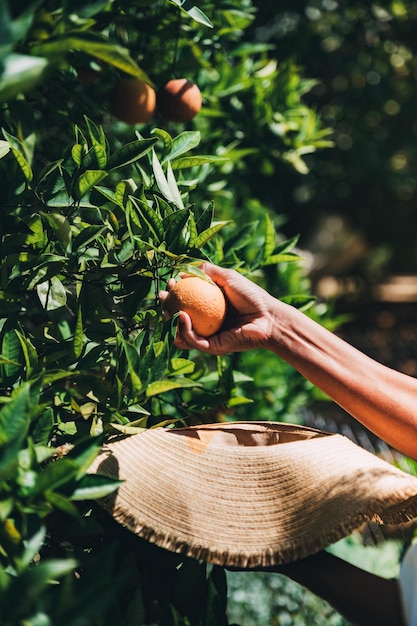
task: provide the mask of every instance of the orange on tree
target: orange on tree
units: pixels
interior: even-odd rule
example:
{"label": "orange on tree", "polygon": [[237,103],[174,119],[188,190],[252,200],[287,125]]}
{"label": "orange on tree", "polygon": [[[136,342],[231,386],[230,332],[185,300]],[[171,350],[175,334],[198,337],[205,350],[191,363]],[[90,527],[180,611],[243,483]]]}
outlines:
{"label": "orange on tree", "polygon": [[173,315],[181,310],[186,312],[190,316],[194,330],[198,334],[204,337],[208,337],[219,331],[225,319],[227,307],[225,298],[221,289],[214,283],[198,277],[190,276],[182,279],[176,282],[169,292],[165,302],[165,307],[169,314]]}
{"label": "orange on tree", "polygon": [[110,107],[113,114],[120,120],[131,125],[148,122],[153,118],[156,106],[156,93],[152,86],[144,81],[134,77],[120,77],[116,83],[110,93]]}
{"label": "orange on tree", "polygon": [[193,82],[185,78],[180,78],[176,79],[172,79],[159,88],[157,95],[157,109],[159,114],[167,120],[175,122],[185,122],[194,118],[200,112],[202,105],[202,96],[199,87]]}

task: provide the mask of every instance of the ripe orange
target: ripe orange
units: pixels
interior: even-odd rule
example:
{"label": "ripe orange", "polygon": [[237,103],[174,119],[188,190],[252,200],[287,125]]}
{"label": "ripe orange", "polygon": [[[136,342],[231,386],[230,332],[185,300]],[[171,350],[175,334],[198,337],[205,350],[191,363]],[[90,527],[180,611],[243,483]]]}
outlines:
{"label": "ripe orange", "polygon": [[153,118],[156,106],[156,93],[152,86],[145,82],[137,78],[131,77],[123,77],[117,81],[110,94],[110,106],[113,113],[118,119],[129,124],[135,124],[148,122]]}
{"label": "ripe orange", "polygon": [[198,277],[191,276],[178,281],[169,292],[165,304],[167,311],[172,315],[180,310],[185,311],[190,316],[194,330],[200,335],[204,337],[208,337],[216,333],[221,327],[226,315],[226,301],[222,291],[216,284],[207,281]]}
{"label": "ripe orange", "polygon": [[185,122],[194,118],[199,112],[202,106],[202,96],[199,88],[195,83],[184,78],[170,80],[159,89],[157,95],[157,111],[166,119],[175,122]]}

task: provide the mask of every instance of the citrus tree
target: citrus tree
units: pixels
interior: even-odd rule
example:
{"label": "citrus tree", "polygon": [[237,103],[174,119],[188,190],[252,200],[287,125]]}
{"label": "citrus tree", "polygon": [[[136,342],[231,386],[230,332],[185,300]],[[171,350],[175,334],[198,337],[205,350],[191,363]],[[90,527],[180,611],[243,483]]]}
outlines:
{"label": "citrus tree", "polygon": [[[173,345],[176,319],[164,323],[157,292],[181,269],[199,275],[199,264],[206,259],[243,272],[297,306],[310,307],[310,314],[331,325],[328,313],[315,306],[293,241],[279,235],[280,219],[266,210],[245,181],[252,172],[279,160],[283,167],[305,171],[304,154],[329,145],[316,113],[303,104],[302,97],[311,85],[290,61],[279,66],[268,57],[268,47],[248,44],[241,37],[254,16],[252,2],[205,2],[203,9],[181,0],[149,2],[69,2],[1,3],[2,57],[0,68],[1,129],[0,154],[1,222],[0,355],[0,617],[3,626],[172,624],[216,626],[227,623],[225,571],[161,551],[120,528],[93,503],[118,487],[118,483],[87,471],[109,433],[133,434],[147,428],[254,416],[248,408],[256,402],[257,414],[274,410],[269,419],[289,416],[286,397],[296,409],[312,397],[313,390],[283,364],[262,388],[254,380],[260,361],[178,352]],[[180,100],[181,121],[169,106],[163,116],[157,102],[170,80],[184,77],[193,87],[191,104]],[[295,381],[284,391],[287,376]]]}

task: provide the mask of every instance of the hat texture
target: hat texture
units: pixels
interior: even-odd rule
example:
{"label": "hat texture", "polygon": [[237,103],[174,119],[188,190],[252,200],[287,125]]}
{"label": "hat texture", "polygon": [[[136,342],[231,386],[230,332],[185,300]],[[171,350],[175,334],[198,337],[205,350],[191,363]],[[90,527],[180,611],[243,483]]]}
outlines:
{"label": "hat texture", "polygon": [[133,436],[117,437],[106,444],[89,471],[125,480],[118,491],[99,502],[116,520],[138,535],[166,549],[219,565],[242,568],[267,567],[300,559],[316,552],[347,535],[367,520],[396,525],[417,516],[417,479],[361,448],[342,435],[328,433],[315,429],[286,423],[249,421],[212,424],[182,428],[154,428]]}

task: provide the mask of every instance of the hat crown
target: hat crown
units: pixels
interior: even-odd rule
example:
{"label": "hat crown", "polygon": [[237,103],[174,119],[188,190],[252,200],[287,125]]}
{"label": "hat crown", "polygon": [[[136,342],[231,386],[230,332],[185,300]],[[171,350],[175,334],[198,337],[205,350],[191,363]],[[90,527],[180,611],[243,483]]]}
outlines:
{"label": "hat crown", "polygon": [[245,447],[264,446],[269,446],[305,440],[329,435],[329,433],[306,427],[295,427],[291,424],[256,422],[232,422],[228,423],[219,423],[207,424],[194,427],[178,428],[169,430],[170,435],[186,438],[192,447],[193,442],[201,442],[202,446],[218,447],[241,446]]}

